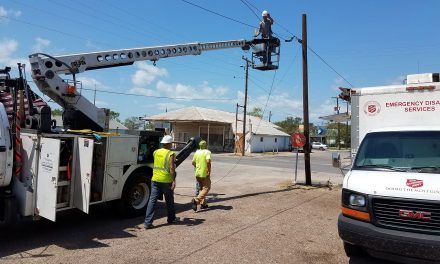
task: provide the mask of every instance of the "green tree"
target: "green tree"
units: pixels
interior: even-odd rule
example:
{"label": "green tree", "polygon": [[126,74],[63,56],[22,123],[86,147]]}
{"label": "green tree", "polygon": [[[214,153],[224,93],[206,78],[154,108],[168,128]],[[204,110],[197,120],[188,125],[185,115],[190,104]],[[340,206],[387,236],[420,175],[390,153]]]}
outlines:
{"label": "green tree", "polygon": [[110,111],[109,115],[111,120],[116,120],[117,122],[121,122],[119,118],[120,114],[120,113],[114,111]]}
{"label": "green tree", "polygon": [[63,109],[52,109],[54,110],[50,110],[52,111],[52,115],[57,116],[61,116],[63,113]]}
{"label": "green tree", "polygon": [[125,119],[124,124],[129,130],[136,130],[140,128],[143,123],[143,121],[140,121],[138,117],[134,117],[133,115],[133,117],[129,117]]}
{"label": "green tree", "polygon": [[255,107],[251,110],[253,111],[251,111],[246,114],[253,116],[261,118],[263,117],[263,112],[261,108],[259,107]]}
{"label": "green tree", "polygon": [[291,134],[298,131],[300,123],[301,125],[302,123],[302,119],[299,117],[295,117],[289,116],[291,117],[287,117],[284,121],[280,121],[273,123],[276,125],[280,127],[282,131],[288,134]]}
{"label": "green tree", "polygon": [[[351,141],[351,126],[346,124],[347,123],[340,123],[339,128],[339,137],[341,142],[341,146],[344,147],[350,147]],[[328,132],[326,133],[327,137],[331,137],[335,139],[337,142],[338,134],[338,124],[336,123],[328,123],[327,126]]]}

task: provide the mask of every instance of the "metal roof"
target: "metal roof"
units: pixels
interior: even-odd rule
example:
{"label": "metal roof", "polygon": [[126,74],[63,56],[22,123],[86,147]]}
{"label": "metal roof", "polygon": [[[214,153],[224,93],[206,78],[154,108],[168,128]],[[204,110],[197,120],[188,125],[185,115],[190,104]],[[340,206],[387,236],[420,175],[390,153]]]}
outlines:
{"label": "metal roof", "polygon": [[[236,114],[219,110],[197,107],[189,107],[156,115],[144,117],[140,120],[169,122],[201,122],[212,123],[231,124],[234,135],[236,132],[241,133],[243,126],[242,120],[237,122],[237,130],[235,126],[236,118]],[[274,124],[257,117],[247,115],[246,130],[247,134],[249,131],[249,120],[254,134],[261,135],[286,136],[291,136],[283,132]],[[241,113],[238,117],[239,121],[243,117]]]}

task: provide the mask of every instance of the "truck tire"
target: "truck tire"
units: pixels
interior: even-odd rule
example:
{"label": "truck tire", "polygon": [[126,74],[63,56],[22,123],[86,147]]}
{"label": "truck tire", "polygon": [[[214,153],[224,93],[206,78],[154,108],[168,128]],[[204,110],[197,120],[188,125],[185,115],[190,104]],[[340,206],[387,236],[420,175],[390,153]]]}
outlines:
{"label": "truck tire", "polygon": [[16,222],[18,218],[18,212],[17,205],[16,201],[14,197],[1,197],[0,204],[0,226],[3,225],[10,225]]}
{"label": "truck tire", "polygon": [[119,202],[118,208],[121,214],[125,217],[132,217],[139,216],[145,214],[148,201],[150,194],[151,179],[145,174],[147,173],[139,172],[130,176],[124,186],[121,199]]}
{"label": "truck tire", "polygon": [[347,256],[348,257],[352,257],[361,256],[365,254],[365,252],[362,248],[362,247],[347,243],[348,242],[343,242],[344,250]]}

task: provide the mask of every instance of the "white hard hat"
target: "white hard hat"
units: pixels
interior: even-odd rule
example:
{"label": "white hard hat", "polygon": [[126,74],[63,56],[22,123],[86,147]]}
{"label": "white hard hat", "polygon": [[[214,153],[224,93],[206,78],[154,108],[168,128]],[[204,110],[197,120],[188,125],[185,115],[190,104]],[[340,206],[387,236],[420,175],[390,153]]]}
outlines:
{"label": "white hard hat", "polygon": [[263,17],[268,15],[270,13],[268,11],[264,10],[262,13],[262,15]]}
{"label": "white hard hat", "polygon": [[172,136],[168,135],[165,135],[162,139],[160,143],[164,144],[168,144],[173,142],[173,140]]}

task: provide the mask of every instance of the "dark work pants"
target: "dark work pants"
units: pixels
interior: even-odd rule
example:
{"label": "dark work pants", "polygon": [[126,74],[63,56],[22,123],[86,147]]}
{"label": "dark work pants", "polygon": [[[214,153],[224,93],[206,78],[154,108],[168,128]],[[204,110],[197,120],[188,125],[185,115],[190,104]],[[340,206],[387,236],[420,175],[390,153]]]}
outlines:
{"label": "dark work pants", "polygon": [[171,189],[171,183],[163,183],[151,181],[151,192],[146,212],[145,225],[149,225],[153,223],[154,214],[156,205],[159,195],[164,194],[167,208],[167,216],[168,214],[167,221],[172,222],[176,218],[174,204],[174,193]]}

